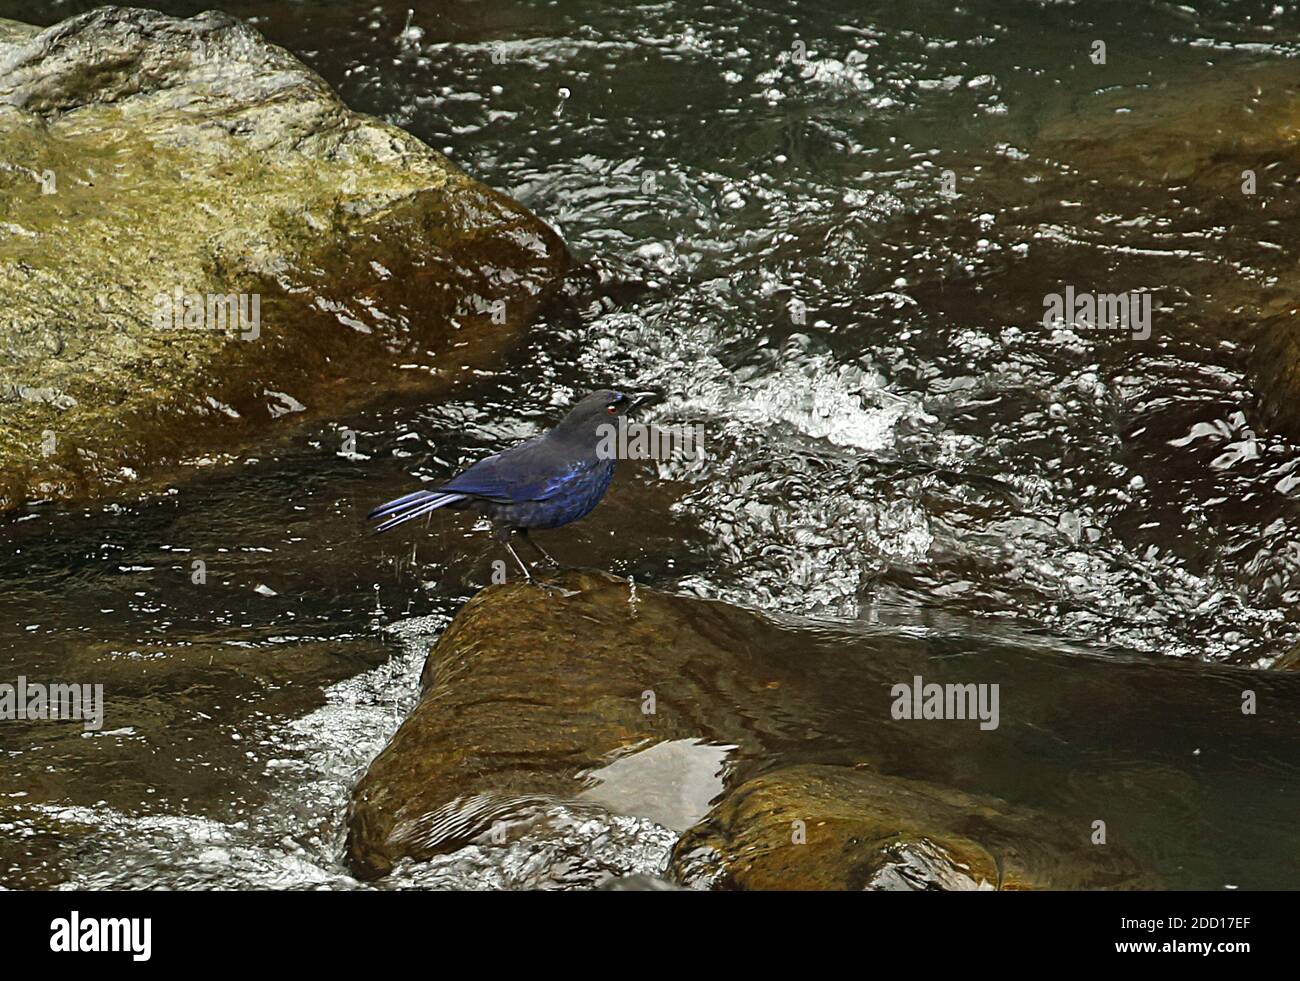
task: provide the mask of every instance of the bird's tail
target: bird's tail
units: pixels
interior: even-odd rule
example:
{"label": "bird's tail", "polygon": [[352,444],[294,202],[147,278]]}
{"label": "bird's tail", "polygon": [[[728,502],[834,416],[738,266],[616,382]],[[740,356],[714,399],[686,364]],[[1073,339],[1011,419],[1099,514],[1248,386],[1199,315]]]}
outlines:
{"label": "bird's tail", "polygon": [[442,507],[464,500],[466,495],[462,494],[423,490],[397,498],[378,507],[369,513],[368,519],[372,520],[386,518],[375,530],[376,533],[382,533],[408,521],[422,516]]}

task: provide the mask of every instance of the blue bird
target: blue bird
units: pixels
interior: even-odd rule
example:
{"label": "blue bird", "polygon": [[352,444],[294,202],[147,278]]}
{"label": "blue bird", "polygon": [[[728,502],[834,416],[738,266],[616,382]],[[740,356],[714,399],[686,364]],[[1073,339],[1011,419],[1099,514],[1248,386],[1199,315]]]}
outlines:
{"label": "blue bird", "polygon": [[518,531],[550,564],[557,562],[528,536],[529,530],[558,528],[584,517],[597,506],[611,483],[617,461],[614,455],[600,450],[612,424],[617,427],[619,417],[657,398],[653,393],[624,394],[614,390],[599,390],[583,398],[554,429],[482,460],[436,488],[417,491],[388,502],[370,511],[369,520],[384,519],[375,530],[378,534],[442,508],[472,509],[492,521],[497,539],[502,542],[531,582],[531,572],[510,543],[511,534]]}

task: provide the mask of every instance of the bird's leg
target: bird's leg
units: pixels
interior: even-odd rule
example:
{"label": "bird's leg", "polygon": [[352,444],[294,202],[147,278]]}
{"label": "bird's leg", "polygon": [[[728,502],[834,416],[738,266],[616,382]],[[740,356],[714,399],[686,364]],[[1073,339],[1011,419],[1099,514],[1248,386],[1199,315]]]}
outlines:
{"label": "bird's leg", "polygon": [[520,567],[525,577],[528,582],[533,582],[533,578],[529,569],[512,545],[510,541],[511,529],[507,528],[498,528],[495,535],[510,553]]}
{"label": "bird's leg", "polygon": [[557,569],[561,568],[560,563],[551,555],[535,540],[531,538],[527,529],[520,529],[521,536],[541,555],[543,559],[553,567]]}
{"label": "bird's leg", "polygon": [[[518,531],[527,538],[527,532],[523,529],[512,529],[508,528],[499,528],[496,532],[496,536],[504,545],[519,565],[528,583],[539,587],[549,593],[563,597],[577,595],[574,591],[568,590],[559,585],[535,579],[528,568],[511,544],[509,538],[514,531]],[[543,550],[542,554],[550,561],[554,561]]]}
{"label": "bird's leg", "polygon": [[508,539],[504,544],[507,549],[520,567],[526,579],[531,583],[533,580],[530,570],[518,554]]}

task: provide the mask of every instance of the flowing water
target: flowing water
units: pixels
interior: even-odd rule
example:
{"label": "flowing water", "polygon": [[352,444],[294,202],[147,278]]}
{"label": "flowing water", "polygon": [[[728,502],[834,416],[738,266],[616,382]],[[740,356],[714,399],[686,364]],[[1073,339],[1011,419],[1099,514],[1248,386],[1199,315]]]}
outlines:
{"label": "flowing water", "polygon": [[[1084,141],[1141,100],[1219,99],[1224,80],[1283,77],[1300,48],[1300,13],[1273,3],[841,3],[503,3],[237,2],[223,5],[313,66],[350,105],[401,125],[553,223],[583,265],[568,292],[519,349],[436,405],[395,400],[259,447],[241,461],[178,482],[165,493],[82,507],[34,506],[2,520],[0,650],[9,676],[105,681],[105,730],[10,721],[0,733],[7,777],[0,789],[0,882],[13,886],[356,887],[339,858],[348,788],[416,701],[423,653],[501,557],[468,519],[438,516],[422,533],[367,539],[363,516],[372,505],[545,428],[578,395],[607,384],[664,393],[655,422],[703,425],[705,459],[625,466],[611,498],[587,521],[542,539],[562,559],[788,617],[796,630],[927,639],[954,654],[1001,643],[1056,665],[1087,664],[1089,685],[1106,686],[1105,665],[1174,657],[1242,688],[1300,638],[1300,450],[1260,420],[1239,330],[1243,297],[1275,285],[1296,238],[1287,203],[1268,210],[1168,190],[1138,131],[1117,134],[1112,152]],[[1202,886],[1295,885],[1296,758],[1233,758],[1223,796],[1243,805],[1206,816],[1206,839],[1188,844],[1185,824],[1211,794],[1174,779],[1119,784],[1147,808],[1148,839],[1185,842],[1152,859],[1170,882]],[[554,804],[545,833],[500,849],[475,844],[382,885],[577,887],[613,872],[659,872],[674,838],[670,822]],[[1082,292],[1154,291],[1150,337],[1043,325],[1044,297],[1070,285]],[[0,15],[46,25],[92,5],[0,0]],[[681,746],[703,807],[726,749]],[[1273,684],[1292,751],[1300,689],[1280,676]],[[1069,671],[1025,669],[1024,678],[1069,690]],[[1012,793],[1012,761],[988,785]],[[1108,42],[1104,67],[1088,59],[1094,38]],[[211,3],[160,4],[180,16]]]}

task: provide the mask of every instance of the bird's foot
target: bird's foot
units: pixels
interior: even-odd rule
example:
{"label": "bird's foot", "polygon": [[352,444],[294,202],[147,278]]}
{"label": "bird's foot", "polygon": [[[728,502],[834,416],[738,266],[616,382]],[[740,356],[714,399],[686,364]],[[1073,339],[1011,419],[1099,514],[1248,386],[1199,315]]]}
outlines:
{"label": "bird's foot", "polygon": [[533,548],[547,565],[554,569],[559,570],[564,567],[532,537],[526,530],[521,530],[520,534]]}
{"label": "bird's foot", "polygon": [[531,583],[542,589],[553,596],[560,598],[566,598],[579,595],[580,591],[566,588],[556,583],[535,579]]}

